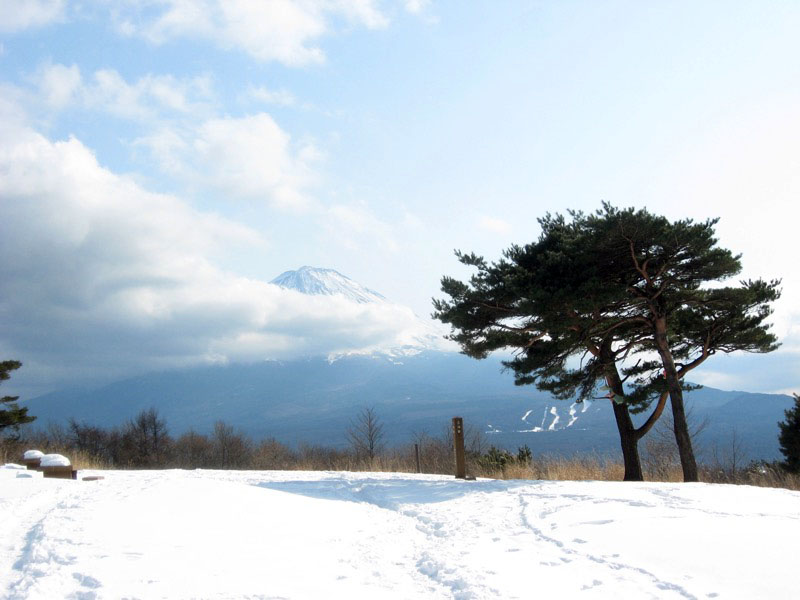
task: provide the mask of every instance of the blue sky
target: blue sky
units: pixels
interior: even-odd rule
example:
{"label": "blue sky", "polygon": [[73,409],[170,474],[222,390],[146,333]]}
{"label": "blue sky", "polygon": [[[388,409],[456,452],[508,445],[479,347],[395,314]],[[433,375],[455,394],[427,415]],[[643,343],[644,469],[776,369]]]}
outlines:
{"label": "blue sky", "polygon": [[603,199],[619,206],[641,206],[674,218],[719,218],[720,244],[743,254],[744,277],[783,278],[784,295],[775,308],[775,330],[785,345],[777,355],[711,360],[698,377],[717,387],[770,391],[796,389],[800,383],[800,318],[795,236],[800,188],[800,6],[790,2],[454,2],[339,0],[83,2],[7,0],[0,5],[0,218],[4,261],[0,291],[0,351],[26,363],[16,379],[25,391],[197,362],[280,357],[374,343],[402,330],[408,314],[349,314],[346,310],[304,306],[263,286],[277,274],[306,264],[334,268],[425,317],[442,274],[465,275],[451,254],[456,247],[497,259],[504,247],[536,238],[538,216],[571,208],[593,211]]}

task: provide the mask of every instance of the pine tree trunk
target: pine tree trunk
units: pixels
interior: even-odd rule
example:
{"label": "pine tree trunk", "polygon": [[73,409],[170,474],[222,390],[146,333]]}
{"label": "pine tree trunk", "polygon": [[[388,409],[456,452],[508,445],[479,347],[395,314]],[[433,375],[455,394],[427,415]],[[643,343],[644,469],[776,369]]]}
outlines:
{"label": "pine tree trunk", "polygon": [[699,480],[697,466],[686,419],[681,385],[666,335],[666,318],[660,317],[655,320],[655,339],[657,350],[661,358],[670,398],[673,417],[675,439],[678,447],[682,470],[685,482],[695,482]]}
{"label": "pine tree trunk", "polygon": [[[611,393],[612,406],[619,435],[624,465],[624,481],[644,481],[638,449],[639,436],[633,424],[628,407],[624,400],[624,387],[612,355],[610,353],[610,338],[600,347],[600,357],[606,366],[605,371],[606,382]],[[620,403],[615,402],[614,398],[623,399]]]}
{"label": "pine tree trunk", "polygon": [[638,449],[638,441],[639,437],[634,427],[626,404],[618,404],[612,400],[612,404],[617,427],[619,433],[624,465],[624,481],[644,481]]}

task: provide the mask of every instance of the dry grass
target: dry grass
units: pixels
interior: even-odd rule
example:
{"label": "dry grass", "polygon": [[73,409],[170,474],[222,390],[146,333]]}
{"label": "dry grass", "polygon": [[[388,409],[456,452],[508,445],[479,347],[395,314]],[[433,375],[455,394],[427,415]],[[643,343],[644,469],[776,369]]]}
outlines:
{"label": "dry grass", "polygon": [[[43,447],[37,447],[43,452],[47,454],[60,454],[65,456],[70,459],[73,467],[78,470],[85,470],[90,469],[94,470],[112,468],[108,463],[89,453],[73,449],[57,446]],[[13,463],[18,464],[22,462],[22,456],[26,449],[31,449],[30,444],[25,443],[12,440],[5,440],[0,443],[0,464]]]}
{"label": "dry grass", "polygon": [[709,483],[744,485],[748,485],[760,487],[782,488],[796,491],[800,491],[800,475],[788,473],[772,465],[761,465],[747,468],[732,473],[717,469],[701,469],[700,475],[701,481]]}
{"label": "dry grass", "polygon": [[[480,476],[501,479],[519,479],[565,481],[622,481],[624,473],[624,467],[622,463],[608,457],[591,455],[577,456],[570,457],[547,456],[534,459],[530,464],[513,463],[500,470],[483,470],[478,467],[476,472]],[[681,481],[682,477],[679,467],[659,474],[659,478],[647,477],[649,481]]]}
{"label": "dry grass", "polygon": [[70,460],[74,468],[78,470],[103,470],[112,468],[109,463],[84,451],[65,449],[57,449],[52,452],[67,456]]}
{"label": "dry grass", "polygon": [[[483,477],[503,479],[551,480],[556,481],[622,481],[624,472],[622,463],[606,458],[591,456],[576,456],[571,458],[549,457],[533,460],[530,465],[514,463],[502,470],[482,471],[478,467],[476,474]],[[700,482],[719,484],[748,485],[760,487],[783,488],[800,492],[800,475],[791,474],[771,465],[761,465],[739,470],[735,472],[728,472],[715,468],[704,467],[700,469]],[[655,473],[645,473],[645,481],[679,483],[684,480],[679,464],[666,467],[662,465]]]}

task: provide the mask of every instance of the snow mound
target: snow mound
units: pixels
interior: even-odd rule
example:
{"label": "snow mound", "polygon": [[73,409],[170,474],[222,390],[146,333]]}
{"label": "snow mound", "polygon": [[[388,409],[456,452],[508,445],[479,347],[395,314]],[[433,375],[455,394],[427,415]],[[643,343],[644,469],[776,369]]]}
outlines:
{"label": "snow mound", "polygon": [[31,449],[24,452],[23,459],[27,460],[40,459],[44,456],[44,453],[40,451],[35,449]]}
{"label": "snow mound", "polygon": [[15,470],[25,470],[28,468],[25,466],[12,463],[7,463],[0,467],[4,469]]}
{"label": "snow mound", "polygon": [[42,457],[40,462],[40,466],[45,467],[70,466],[71,464],[70,460],[66,457],[62,455],[58,454],[47,454]]}

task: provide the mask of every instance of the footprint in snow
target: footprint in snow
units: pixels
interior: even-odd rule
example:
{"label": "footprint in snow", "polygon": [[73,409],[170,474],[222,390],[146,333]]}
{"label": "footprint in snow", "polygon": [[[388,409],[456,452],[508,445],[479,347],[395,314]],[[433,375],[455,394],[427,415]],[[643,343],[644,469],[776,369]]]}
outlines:
{"label": "footprint in snow", "polygon": [[88,575],[83,574],[75,571],[72,575],[75,580],[79,582],[81,586],[95,589],[101,587],[102,585],[100,581]]}
{"label": "footprint in snow", "polygon": [[609,524],[614,522],[614,520],[606,519],[608,520],[600,520],[583,522],[580,524],[587,525],[602,525]]}

